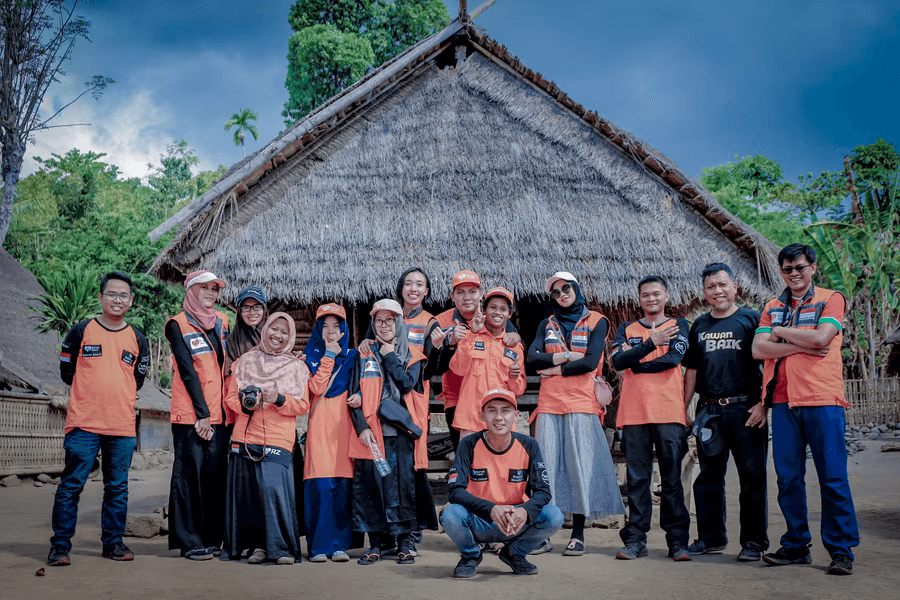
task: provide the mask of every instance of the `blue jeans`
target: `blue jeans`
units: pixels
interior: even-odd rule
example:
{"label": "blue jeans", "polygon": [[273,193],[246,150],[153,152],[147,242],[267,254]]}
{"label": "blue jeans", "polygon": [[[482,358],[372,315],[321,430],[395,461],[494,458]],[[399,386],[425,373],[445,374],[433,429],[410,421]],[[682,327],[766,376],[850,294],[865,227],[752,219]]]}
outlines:
{"label": "blue jeans", "polygon": [[449,504],[444,510],[440,520],[446,532],[458,547],[463,557],[474,558],[481,554],[479,543],[506,542],[511,554],[524,556],[539,546],[541,542],[554,534],[562,525],[565,518],[557,506],[549,504],[544,506],[535,521],[527,524],[520,533],[514,536],[505,536],[494,523],[486,521],[459,504]]}
{"label": "blue jeans", "polygon": [[820,484],[822,513],[821,532],[823,543],[830,555],[845,555],[853,559],[851,548],[859,544],[858,525],[848,480],[844,408],[839,406],[790,407],[786,403],[772,405],[773,456],[778,486],[778,501],[786,522],[787,530],[780,540],[784,548],[805,548],[811,541],[808,519],[805,479],[806,467],[806,446],[809,445]]}
{"label": "blue jeans", "polygon": [[660,526],[665,531],[667,546],[671,549],[677,546],[687,546],[689,537],[690,517],[684,501],[683,487],[681,481],[681,463],[687,448],[686,440],[687,432],[686,427],[678,423],[626,425],[622,428],[622,441],[626,462],[627,483],[626,488],[629,512],[627,526],[620,531],[620,537],[626,545],[646,542],[652,516],[651,479],[653,468],[654,446],[661,478]]}
{"label": "blue jeans", "polygon": [[71,538],[75,533],[79,499],[99,450],[102,454],[101,464],[104,486],[101,516],[101,540],[104,547],[122,541],[126,523],[128,495],[128,475],[135,448],[135,437],[108,436],[89,432],[76,428],[67,433],[64,440],[65,461],[66,465],[56,492],[52,514],[52,526],[54,533],[50,543],[62,545],[71,551]]}

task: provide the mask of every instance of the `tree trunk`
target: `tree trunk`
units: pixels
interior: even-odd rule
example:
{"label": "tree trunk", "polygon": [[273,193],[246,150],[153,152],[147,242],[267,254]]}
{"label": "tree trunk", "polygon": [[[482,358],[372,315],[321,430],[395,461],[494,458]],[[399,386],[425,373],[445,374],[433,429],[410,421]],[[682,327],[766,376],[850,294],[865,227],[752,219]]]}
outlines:
{"label": "tree trunk", "polygon": [[4,242],[11,222],[12,212],[12,204],[24,158],[25,144],[18,140],[14,136],[4,135],[2,162],[2,173],[4,186],[0,203],[0,245]]}

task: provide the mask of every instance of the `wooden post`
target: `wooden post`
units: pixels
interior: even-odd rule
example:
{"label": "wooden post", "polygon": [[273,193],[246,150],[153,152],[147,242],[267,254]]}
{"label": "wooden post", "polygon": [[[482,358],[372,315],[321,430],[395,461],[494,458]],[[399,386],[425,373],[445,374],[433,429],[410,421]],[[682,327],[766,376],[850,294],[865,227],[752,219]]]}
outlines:
{"label": "wooden post", "polygon": [[467,0],[459,0],[459,17],[460,21],[467,22],[468,20]]}

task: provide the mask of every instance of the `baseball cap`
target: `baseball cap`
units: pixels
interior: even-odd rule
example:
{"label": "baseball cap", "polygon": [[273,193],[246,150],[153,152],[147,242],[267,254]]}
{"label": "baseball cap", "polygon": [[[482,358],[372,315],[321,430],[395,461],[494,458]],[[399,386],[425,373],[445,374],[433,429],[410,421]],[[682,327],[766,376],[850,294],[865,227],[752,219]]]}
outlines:
{"label": "baseball cap", "polygon": [[374,304],[370,312],[370,316],[374,316],[379,311],[387,311],[392,312],[402,317],[403,312],[399,303],[392,299],[381,299]]}
{"label": "baseball cap", "polygon": [[335,303],[329,303],[320,306],[317,310],[316,315],[316,320],[328,315],[333,315],[345,321],[347,320],[345,308]]}
{"label": "baseball cap", "polygon": [[514,297],[512,292],[504,287],[499,286],[493,288],[489,290],[485,296],[485,302],[489,299],[494,296],[499,296],[507,299],[511,306],[514,304]]}
{"label": "baseball cap", "polygon": [[217,282],[221,290],[226,287],[226,282],[210,271],[204,270],[198,270],[187,275],[185,282],[185,288],[188,288],[194,285],[211,282]]}
{"label": "baseball cap", "polygon": [[454,289],[459,286],[465,284],[472,284],[481,287],[482,283],[478,274],[470,270],[461,270],[454,275],[452,279],[452,284],[451,288]]}
{"label": "baseball cap", "polygon": [[483,398],[481,404],[482,408],[491,400],[497,399],[506,401],[512,404],[517,410],[517,400],[515,394],[506,389],[500,388],[496,388],[487,392]]}
{"label": "baseball cap", "polygon": [[244,300],[251,298],[262,304],[266,304],[266,297],[260,286],[251,286],[240,292],[240,293],[235,301],[235,306],[240,307]]}
{"label": "baseball cap", "polygon": [[552,290],[552,286],[553,286],[555,282],[562,280],[569,282],[576,282],[577,284],[577,279],[569,272],[560,271],[555,273],[552,277],[548,279],[545,285],[545,290],[548,294]]}

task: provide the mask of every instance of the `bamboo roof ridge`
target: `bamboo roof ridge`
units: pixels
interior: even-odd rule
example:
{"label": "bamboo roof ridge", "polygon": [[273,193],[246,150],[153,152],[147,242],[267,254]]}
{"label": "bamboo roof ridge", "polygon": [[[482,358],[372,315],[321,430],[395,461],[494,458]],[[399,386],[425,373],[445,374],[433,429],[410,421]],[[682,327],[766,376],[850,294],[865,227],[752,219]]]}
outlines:
{"label": "bamboo roof ridge", "polygon": [[[437,302],[448,298],[450,276],[463,267],[477,270],[487,285],[504,285],[518,295],[541,295],[546,277],[562,268],[577,274],[587,299],[613,303],[635,299],[635,284],[645,274],[658,273],[670,278],[673,304],[697,299],[700,271],[707,262],[728,261],[743,292],[760,299],[770,297],[777,286],[774,245],[723,209],[702,186],[677,169],[669,158],[581,107],[478,30],[456,24],[455,34],[433,36],[390,63],[404,66],[366,97],[355,97],[353,91],[378,79],[376,72],[322,106],[302,123],[342,101],[349,108],[333,113],[334,123],[294,139],[303,142],[290,157],[272,161],[253,183],[246,179],[210,201],[157,259],[153,270],[164,279],[177,280],[197,265],[211,269],[228,281],[227,300],[245,285],[262,284],[270,297],[304,304],[327,298],[357,302],[392,294],[397,274],[412,264],[428,271]],[[440,69],[434,57],[465,43],[470,56],[455,67]],[[253,164],[253,155],[230,170],[232,174]]]}

